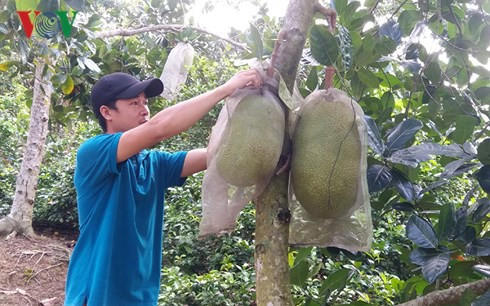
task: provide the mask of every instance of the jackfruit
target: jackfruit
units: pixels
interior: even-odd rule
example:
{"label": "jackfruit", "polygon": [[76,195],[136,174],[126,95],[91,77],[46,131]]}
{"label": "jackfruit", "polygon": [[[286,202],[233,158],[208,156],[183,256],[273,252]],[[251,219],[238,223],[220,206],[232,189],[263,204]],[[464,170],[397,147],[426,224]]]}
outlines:
{"label": "jackfruit", "polygon": [[305,101],[305,105],[301,112],[295,128],[292,140],[293,144],[293,150],[291,164],[291,181],[296,198],[306,211],[316,218],[329,219],[341,217],[347,214],[356,203],[358,189],[361,159],[361,143],[356,118],[357,112],[363,112],[353,106],[357,102],[346,103],[334,98],[327,90],[319,90],[309,95]]}
{"label": "jackfruit", "polygon": [[283,143],[285,126],[285,116],[277,98],[265,89],[244,89],[250,92],[238,101],[225,130],[222,136],[219,149],[216,155],[216,166],[219,174],[229,183],[238,187],[245,187],[257,184],[262,182],[271,176],[278,162],[281,152]]}

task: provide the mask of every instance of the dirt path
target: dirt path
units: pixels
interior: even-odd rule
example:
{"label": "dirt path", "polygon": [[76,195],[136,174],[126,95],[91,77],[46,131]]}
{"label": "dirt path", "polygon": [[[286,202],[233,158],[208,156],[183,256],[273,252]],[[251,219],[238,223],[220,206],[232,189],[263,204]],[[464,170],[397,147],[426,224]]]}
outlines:
{"label": "dirt path", "polygon": [[69,256],[73,248],[74,241],[66,238],[57,237],[56,234],[48,237],[40,236],[35,239],[23,237],[19,237],[7,239],[0,239],[0,305],[42,305],[46,306],[63,305],[66,273]]}

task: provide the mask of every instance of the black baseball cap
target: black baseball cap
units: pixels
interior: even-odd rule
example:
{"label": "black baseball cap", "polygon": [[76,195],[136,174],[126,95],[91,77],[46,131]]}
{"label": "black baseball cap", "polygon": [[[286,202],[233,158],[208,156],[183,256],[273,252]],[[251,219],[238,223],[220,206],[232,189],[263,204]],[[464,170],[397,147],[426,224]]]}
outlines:
{"label": "black baseball cap", "polygon": [[152,78],[144,81],[140,81],[127,73],[117,72],[106,75],[99,79],[93,87],[91,94],[91,101],[94,111],[99,109],[101,105],[105,105],[112,101],[119,99],[127,99],[136,97],[143,92],[145,92],[147,98],[158,96],[163,92],[164,86],[162,82],[159,78]]}

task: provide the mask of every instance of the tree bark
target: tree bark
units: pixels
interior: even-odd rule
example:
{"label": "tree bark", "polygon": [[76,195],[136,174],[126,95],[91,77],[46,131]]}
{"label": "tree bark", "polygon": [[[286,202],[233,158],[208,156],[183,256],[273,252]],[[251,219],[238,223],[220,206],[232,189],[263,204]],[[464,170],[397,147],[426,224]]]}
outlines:
{"label": "tree bark", "polygon": [[433,292],[426,295],[402,304],[399,304],[399,306],[434,306],[451,304],[455,304],[459,303],[462,296],[465,290],[469,288],[477,295],[481,295],[490,289],[490,279],[487,279],[478,281],[443,290]]}
{"label": "tree bark", "polygon": [[[289,218],[288,201],[288,186],[289,170],[282,174],[273,178],[271,182],[259,198],[255,201],[256,207],[255,263],[256,277],[256,301],[259,306],[293,305],[290,289],[290,283],[288,259]],[[297,70],[314,12],[314,4],[317,0],[290,0],[285,19],[285,23],[282,30],[286,33],[285,41],[279,46],[276,67],[282,76],[288,88],[292,93]],[[283,152],[290,152],[290,145],[289,135],[286,135]]]}
{"label": "tree bark", "polygon": [[199,32],[214,36],[219,39],[225,41],[238,48],[243,50],[247,50],[247,46],[237,42],[230,39],[197,27],[193,26],[189,26],[178,24],[169,24],[165,25],[157,25],[147,26],[139,28],[133,29],[119,29],[100,32],[96,34],[96,38],[106,38],[118,36],[131,36],[139,34],[148,32],[165,31],[170,31],[177,32],[181,31],[185,29],[192,29]]}
{"label": "tree bark", "polygon": [[42,73],[46,64],[41,61],[36,63],[34,84],[33,101],[31,109],[30,122],[27,140],[19,173],[17,177],[16,188],[10,214],[0,221],[0,236],[4,236],[13,232],[34,236],[34,232],[32,226],[32,217],[34,201],[38,181],[38,177],[45,150],[45,143],[48,131],[49,110],[51,95],[53,91],[52,85],[48,80],[44,80]]}

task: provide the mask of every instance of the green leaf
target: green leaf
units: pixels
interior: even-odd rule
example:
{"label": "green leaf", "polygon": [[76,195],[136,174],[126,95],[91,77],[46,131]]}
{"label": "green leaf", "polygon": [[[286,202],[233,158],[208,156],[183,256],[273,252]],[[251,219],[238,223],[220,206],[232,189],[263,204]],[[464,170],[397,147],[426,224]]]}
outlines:
{"label": "green leaf", "polygon": [[360,81],[370,88],[375,88],[379,87],[379,81],[375,74],[369,70],[365,68],[360,68],[356,73],[358,76]]}
{"label": "green leaf", "polygon": [[411,252],[409,257],[411,262],[416,265],[421,266],[425,265],[428,261],[431,258],[440,254],[441,254],[441,252],[433,248],[428,249],[426,248],[417,248]]}
{"label": "green leaf", "polygon": [[[370,21],[374,21],[374,17],[371,15],[363,15],[363,11],[359,11],[354,14],[352,19],[348,24],[347,28],[352,31],[358,30],[358,31],[362,30],[362,28],[366,23]],[[356,3],[360,3],[358,2],[356,1]],[[355,2],[351,2],[351,4],[353,3]]]}
{"label": "green leaf", "polygon": [[475,239],[472,243],[467,246],[466,251],[469,255],[476,256],[490,256],[490,238],[477,238],[479,239]]}
{"label": "green leaf", "polygon": [[367,35],[363,38],[362,43],[362,44],[364,51],[371,54],[373,51],[375,46],[375,42],[372,36],[368,35]]}
{"label": "green leaf", "polygon": [[490,14],[490,2],[488,1],[482,1],[481,4],[482,2],[482,7],[485,12],[489,14]]}
{"label": "green leaf", "polygon": [[490,104],[490,87],[484,86],[482,87],[480,87],[474,91],[476,98],[484,104]]}
{"label": "green leaf", "polygon": [[37,7],[39,3],[39,0],[15,0],[16,8],[17,11],[24,11],[35,10]]}
{"label": "green leaf", "polygon": [[401,202],[399,203],[395,203],[391,205],[393,209],[400,211],[409,212],[413,211],[415,208],[416,207],[412,204],[407,202]]}
{"label": "green leaf", "polygon": [[335,0],[335,9],[338,15],[342,18],[344,18],[344,15],[351,13],[346,10],[348,4],[348,0]]}
{"label": "green leaf", "polygon": [[412,30],[415,25],[420,19],[420,12],[415,10],[404,10],[400,15],[398,19],[398,22],[402,30],[404,36],[406,36],[410,34]]}
{"label": "green leaf", "polygon": [[278,93],[281,100],[290,110],[293,110],[293,103],[291,95],[281,75],[280,76],[280,77]]}
{"label": "green leaf", "polygon": [[436,61],[432,61],[425,67],[424,71],[424,75],[434,84],[439,82],[441,78],[442,72],[438,62]]}
{"label": "green leaf", "polygon": [[394,108],[395,104],[395,102],[394,97],[391,91],[386,91],[381,98],[382,106],[383,104],[383,109]]}
{"label": "green leaf", "polygon": [[321,64],[327,66],[331,66],[336,60],[339,54],[339,51],[335,37],[330,33],[326,26],[320,25],[314,25],[310,32],[310,45],[311,51],[313,58]]}
{"label": "green leaf", "polygon": [[450,272],[451,276],[457,278],[476,278],[479,276],[474,272],[473,267],[479,262],[475,261],[462,261],[452,264],[451,263]]}
{"label": "green leaf", "polygon": [[469,21],[468,22],[468,28],[470,33],[475,36],[479,34],[481,26],[484,25],[483,19],[482,18],[480,14],[473,14]]}
{"label": "green leaf", "polygon": [[490,25],[488,25],[484,27],[480,34],[480,42],[488,43],[490,40]]}
{"label": "green leaf", "polygon": [[490,277],[490,265],[475,265],[474,264],[473,269],[482,275],[487,276],[485,277]]}
{"label": "green leaf", "polygon": [[450,203],[446,203],[448,204],[443,205],[441,209],[439,217],[439,221],[437,225],[437,236],[439,240],[440,241],[445,239],[451,233],[453,229],[455,224],[454,209],[452,204]]}
{"label": "green leaf", "polygon": [[312,248],[313,247],[309,247],[305,248],[300,248],[297,253],[295,257],[295,264],[297,264],[302,261],[311,256]]}
{"label": "green leaf", "polygon": [[320,263],[316,265],[311,268],[309,272],[308,277],[309,278],[315,277],[319,272],[323,265],[324,264]]}
{"label": "green leaf", "polygon": [[71,8],[77,11],[84,11],[85,9],[85,0],[65,0],[65,3]]}
{"label": "green leaf", "polygon": [[478,119],[473,116],[469,116],[465,115],[463,116],[459,116],[456,121],[456,129],[452,134],[452,140],[453,138],[456,143],[462,144],[472,136]]}
{"label": "green leaf", "polygon": [[409,118],[396,126],[390,133],[387,138],[386,146],[390,154],[395,151],[404,148],[408,142],[412,141],[416,133],[423,127],[423,123],[417,119]]}
{"label": "green leaf", "polygon": [[13,61],[8,61],[0,63],[0,71],[4,71],[4,72],[8,71],[10,67],[14,65],[16,63]]}
{"label": "green leaf", "polygon": [[390,38],[388,37],[382,37],[380,41],[376,43],[375,50],[379,55],[388,55],[393,53],[396,49],[396,42]]}
{"label": "green leaf", "polygon": [[305,283],[308,277],[309,269],[309,265],[307,261],[303,260],[304,261],[301,261],[293,267],[290,271],[290,280],[291,284],[301,286]]}
{"label": "green leaf", "polygon": [[332,291],[340,289],[346,286],[348,282],[353,275],[354,271],[347,269],[343,268],[343,269],[338,270],[329,275],[327,279],[323,283],[321,287],[319,292],[321,296],[325,296],[328,297]]}
{"label": "green leaf", "polygon": [[415,189],[413,185],[403,173],[395,168],[393,169],[392,170],[392,176],[393,176],[392,180],[391,185],[394,186],[401,196],[407,200],[411,202],[415,201],[417,195]]}
{"label": "green leaf", "polygon": [[255,51],[255,55],[259,60],[262,59],[263,53],[263,45],[261,36],[257,28],[251,23],[250,24],[250,35],[249,37],[253,45]]}
{"label": "green leaf", "polygon": [[310,91],[314,91],[317,88],[318,84],[318,77],[317,68],[313,66],[311,69],[305,84],[306,84],[306,86]]}
{"label": "green leaf", "polygon": [[355,57],[354,59],[356,64],[361,67],[366,66],[371,63],[374,59],[372,52],[373,51],[369,52],[365,50],[364,46],[362,46],[360,50],[357,53],[356,51]]}
{"label": "green leaf", "polygon": [[464,12],[457,7],[458,6],[451,5],[453,1],[451,0],[445,0],[441,1],[441,14],[444,19],[454,24],[461,24],[462,18],[464,18]]}
{"label": "green leaf", "polygon": [[430,283],[432,283],[443,274],[446,272],[450,259],[449,254],[445,253],[441,253],[431,258],[426,261],[426,262],[422,267],[422,274],[426,280]]}
{"label": "green leaf", "polygon": [[73,91],[74,87],[74,82],[71,76],[67,76],[66,80],[62,85],[61,87],[64,94],[67,95],[71,93]]}
{"label": "green leaf", "polygon": [[490,213],[490,200],[487,198],[481,198],[483,199],[479,199],[475,205],[476,205],[476,207],[473,211],[472,216],[472,220],[474,223],[478,223]]}
{"label": "green leaf", "polygon": [[478,158],[484,165],[490,165],[490,138],[486,138],[483,142],[481,142],[477,149],[478,153],[477,152]]}
{"label": "green leaf", "polygon": [[4,23],[8,21],[10,19],[11,13],[7,11],[4,11],[0,12],[0,23]]}
{"label": "green leaf", "polygon": [[423,294],[424,290],[427,286],[428,285],[427,281],[420,276],[416,275],[405,281],[403,289],[401,293],[401,297],[403,302],[414,299],[418,296]]}
{"label": "green leaf", "polygon": [[95,72],[100,73],[101,71],[97,64],[92,60],[88,58],[83,58],[83,62],[86,67],[91,70]]}
{"label": "green leaf", "polygon": [[461,306],[471,306],[472,301],[477,297],[474,293],[470,288],[467,288],[463,293],[458,305]]}
{"label": "green leaf", "polygon": [[439,242],[436,235],[434,229],[430,223],[416,215],[413,215],[409,220],[406,226],[406,236],[414,243],[418,246],[424,248],[437,248]]}
{"label": "green leaf", "polygon": [[476,231],[474,227],[470,226],[466,226],[464,229],[464,230],[457,238],[457,240],[462,242],[465,244],[467,244],[473,241],[476,237]]}
{"label": "green leaf", "polygon": [[372,193],[380,191],[386,188],[390,183],[392,179],[392,175],[390,170],[391,169],[384,165],[375,164],[368,167],[367,176],[369,192]]}
{"label": "green leaf", "polygon": [[370,117],[366,115],[364,118],[366,123],[368,136],[368,144],[373,150],[375,152],[381,155],[383,154],[385,150],[385,146],[383,141],[378,127],[375,121]]}
{"label": "green leaf", "polygon": [[41,0],[38,5],[36,9],[43,12],[55,12],[59,10],[60,8],[59,0]]}
{"label": "green leaf", "polygon": [[380,27],[378,32],[381,37],[386,36],[390,38],[391,38],[391,40],[395,41],[397,45],[401,43],[401,39],[402,33],[399,25],[396,21],[392,20],[388,21],[382,25]]}
{"label": "green leaf", "polygon": [[81,76],[83,72],[83,69],[85,68],[82,68],[78,65],[76,66],[72,69],[72,75],[77,76]]}

